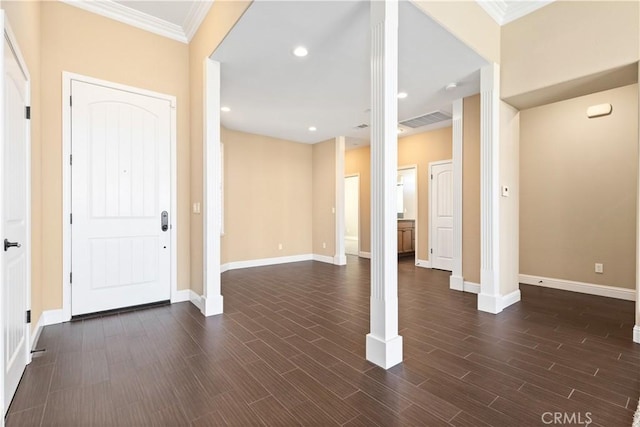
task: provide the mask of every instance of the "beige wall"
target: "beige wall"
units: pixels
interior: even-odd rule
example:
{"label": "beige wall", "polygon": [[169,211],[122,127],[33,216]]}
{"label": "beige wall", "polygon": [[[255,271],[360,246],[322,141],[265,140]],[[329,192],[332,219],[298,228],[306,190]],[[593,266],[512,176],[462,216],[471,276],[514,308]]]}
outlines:
{"label": "beige wall", "polygon": [[[204,60],[211,55],[250,5],[252,1],[235,1],[219,0],[214,2],[210,10],[189,45],[188,49],[189,55],[188,60],[189,74],[188,78],[190,99],[190,171],[191,189],[185,194],[190,195],[191,203],[203,202],[203,109],[203,74]],[[203,216],[198,214],[190,214],[190,269],[191,289],[202,295],[203,271]]]}
{"label": "beige wall", "polygon": [[350,150],[345,152],[345,176],[359,174],[359,251],[371,253],[370,216],[370,190],[371,186],[370,175],[370,163],[371,159],[369,146]]}
{"label": "beige wall", "polygon": [[452,1],[412,0],[413,4],[423,11],[460,40],[490,62],[500,63],[500,50],[501,28],[475,1]]}
{"label": "beige wall", "polygon": [[190,208],[189,191],[190,187],[189,170],[189,134],[188,49],[187,45],[57,2],[42,2],[42,124],[46,137],[42,152],[42,210],[48,214],[42,220],[43,262],[43,304],[45,310],[62,308],[62,143],[61,136],[62,72],[67,71],[176,96],[177,100],[178,256],[178,289],[189,288],[189,216]]}
{"label": "beige wall", "polygon": [[524,17],[502,27],[501,46],[501,85],[502,97],[506,98],[567,81],[636,62],[640,57],[639,25],[640,1],[556,1]]}
{"label": "beige wall", "polygon": [[[434,161],[452,159],[452,130],[450,126],[440,129],[400,138],[398,142],[398,166],[404,166],[417,165],[418,213],[418,260],[429,260],[428,247],[428,201],[429,163]],[[371,227],[370,226],[370,146],[347,151],[345,157],[345,175],[360,174],[360,251],[370,252]]]}
{"label": "beige wall", "polygon": [[464,99],[463,104],[463,221],[462,266],[464,281],[480,284],[480,94]]}
{"label": "beige wall", "polygon": [[[638,85],[624,87],[531,109],[521,112],[521,155],[520,168],[521,190],[520,223],[520,273],[627,288],[635,288],[636,210],[638,162]],[[614,112],[609,116],[593,119],[586,118],[586,108],[599,103],[612,103]],[[596,261],[604,264],[604,274],[593,273]]]}
{"label": "beige wall", "polygon": [[[312,175],[313,160],[312,146],[268,137],[223,129],[225,185],[225,234],[222,239],[222,263],[296,255],[310,254],[312,250]],[[277,249],[282,243],[282,250]]]}
{"label": "beige wall", "polygon": [[[324,142],[317,143],[312,146],[312,241],[312,253],[332,257],[336,256],[335,245],[336,234],[335,230],[336,172],[336,143],[335,138]],[[324,243],[326,247],[322,248]]]}
{"label": "beige wall", "polygon": [[42,151],[41,129],[42,113],[40,93],[41,87],[40,75],[41,67],[41,38],[40,34],[41,6],[39,2],[9,1],[2,1],[0,5],[6,14],[30,73],[31,101],[31,175],[32,195],[31,199],[32,219],[31,231],[32,271],[31,277],[32,283],[31,295],[32,329],[37,325],[43,309],[42,292],[42,189],[41,171]]}

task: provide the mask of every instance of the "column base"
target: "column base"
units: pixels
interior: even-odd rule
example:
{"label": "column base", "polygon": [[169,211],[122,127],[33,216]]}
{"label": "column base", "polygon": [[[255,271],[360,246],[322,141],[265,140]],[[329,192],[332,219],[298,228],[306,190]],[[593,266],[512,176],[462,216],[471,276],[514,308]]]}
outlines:
{"label": "column base", "polygon": [[636,324],[633,330],[633,341],[636,343],[640,344],[640,324],[637,325]]}
{"label": "column base", "polygon": [[501,296],[499,295],[490,295],[482,293],[478,294],[477,307],[479,311],[487,312],[493,314],[497,314],[502,311]]}
{"label": "column base", "polygon": [[462,276],[457,276],[451,275],[450,278],[450,289],[459,291],[463,291],[464,289],[464,280]]}
{"label": "column base", "polygon": [[383,341],[371,334],[367,334],[366,339],[366,359],[371,362],[385,369],[388,369],[402,362],[403,356],[403,341],[401,336],[397,336],[387,341]]}
{"label": "column base", "polygon": [[338,266],[346,265],[347,263],[346,255],[342,255],[338,256],[334,256],[334,257],[333,261],[334,265],[340,265]]}
{"label": "column base", "polygon": [[223,295],[216,295],[208,297],[203,296],[202,299],[203,303],[201,312],[206,317],[223,313]]}

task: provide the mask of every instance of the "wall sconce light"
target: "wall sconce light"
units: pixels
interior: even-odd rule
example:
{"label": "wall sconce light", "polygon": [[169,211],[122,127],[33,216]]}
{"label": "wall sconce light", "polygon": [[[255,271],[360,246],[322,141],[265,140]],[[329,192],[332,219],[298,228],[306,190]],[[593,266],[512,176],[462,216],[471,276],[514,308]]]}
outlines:
{"label": "wall sconce light", "polygon": [[612,105],[608,103],[604,103],[606,104],[602,104],[591,106],[587,109],[587,114],[588,118],[593,118],[610,115],[612,112]]}

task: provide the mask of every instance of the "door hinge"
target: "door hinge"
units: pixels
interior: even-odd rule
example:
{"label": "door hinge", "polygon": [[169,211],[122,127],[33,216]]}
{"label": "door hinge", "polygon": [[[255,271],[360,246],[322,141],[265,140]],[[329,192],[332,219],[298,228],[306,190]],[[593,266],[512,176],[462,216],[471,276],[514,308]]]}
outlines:
{"label": "door hinge", "polygon": [[70,165],[72,165],[72,155],[70,155]]}
{"label": "door hinge", "polygon": [[26,323],[31,323],[31,310],[27,310],[26,313]]}
{"label": "door hinge", "polygon": [[70,213],[70,224],[73,224],[72,213]]}
{"label": "door hinge", "polygon": [[25,109],[25,115],[27,120],[30,120],[31,116],[31,108],[30,106],[26,106]]}
{"label": "door hinge", "polygon": [[431,174],[430,177],[433,181],[433,174]]}
{"label": "door hinge", "polygon": [[70,285],[72,282],[72,272],[70,272],[70,280],[69,278],[70,281]]}
{"label": "door hinge", "polygon": [[430,252],[432,254],[433,254],[433,250],[431,247]]}
{"label": "door hinge", "polygon": [[70,98],[70,108],[72,105],[72,96],[70,96],[69,100]]}

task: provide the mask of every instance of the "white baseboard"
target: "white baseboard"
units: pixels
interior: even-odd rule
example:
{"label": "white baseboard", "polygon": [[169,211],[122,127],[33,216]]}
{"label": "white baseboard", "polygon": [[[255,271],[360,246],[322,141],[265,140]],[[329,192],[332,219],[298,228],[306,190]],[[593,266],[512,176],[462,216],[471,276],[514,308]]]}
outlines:
{"label": "white baseboard", "polygon": [[425,268],[431,268],[431,264],[430,260],[422,260],[418,259],[415,265],[418,267]]}
{"label": "white baseboard", "polygon": [[337,255],[333,257],[333,264],[341,266],[342,265],[346,265],[347,263],[346,255]]}
{"label": "white baseboard", "polygon": [[36,345],[37,342],[40,336],[44,326],[43,325],[43,315],[41,314],[36,325],[35,329],[31,331],[30,342],[30,348],[31,350],[35,349]]}
{"label": "white baseboard", "polygon": [[640,344],[640,325],[635,325],[633,331],[633,341],[636,343]]}
{"label": "white baseboard", "polygon": [[184,290],[180,290],[176,291],[174,295],[172,295],[171,301],[172,305],[174,303],[189,301],[190,301],[190,293],[193,292],[189,289],[182,289]]}
{"label": "white baseboard", "polygon": [[[286,256],[282,257],[266,258],[251,260],[229,262],[221,265],[221,272],[238,269],[248,268],[272,265],[296,262],[313,260],[314,255],[310,254],[301,254],[303,255]],[[332,259],[331,263],[333,263]]]}
{"label": "white baseboard", "polygon": [[523,274],[519,274],[519,279],[520,283],[556,289],[582,293],[631,301],[635,301],[637,292],[633,289],[628,289],[610,286],[602,285],[558,279]]}
{"label": "white baseboard", "polygon": [[334,264],[334,257],[324,255],[314,254],[313,253],[312,258],[315,261],[331,264]]}
{"label": "white baseboard", "polygon": [[61,308],[56,310],[47,310],[43,312],[41,316],[42,320],[42,327],[62,323],[64,318],[63,311]]}
{"label": "white baseboard", "polygon": [[464,291],[464,280],[462,276],[454,276],[453,273],[450,277],[449,285],[450,289],[460,291]]}
{"label": "white baseboard", "polygon": [[360,251],[358,255],[360,257],[368,259],[371,259],[371,253],[369,252]]}
{"label": "white baseboard", "polygon": [[204,311],[204,301],[202,297],[192,290],[188,290],[188,298],[187,300],[189,301],[201,311],[201,312]]}
{"label": "white baseboard", "polygon": [[515,304],[521,300],[521,293],[519,289],[501,297],[501,310],[503,310],[511,305]]}
{"label": "white baseboard", "polygon": [[467,281],[463,281],[463,291],[471,293],[478,294],[480,293],[480,284],[472,282]]}
{"label": "white baseboard", "polygon": [[477,304],[477,310],[493,314],[499,314],[502,310],[502,303],[500,295],[496,295],[484,294],[480,292],[478,295]]}

